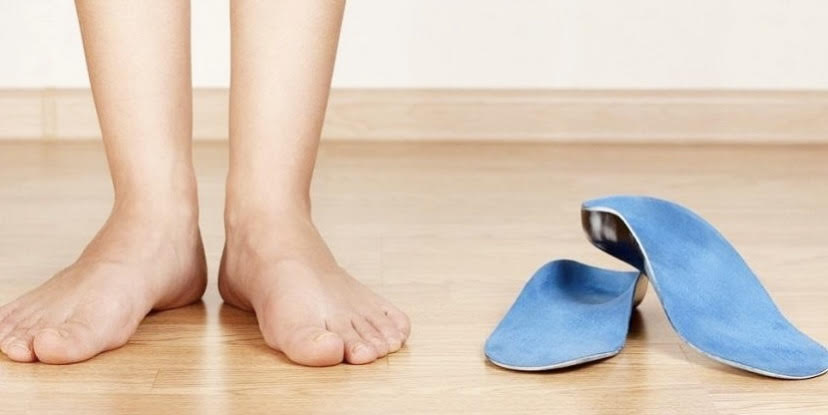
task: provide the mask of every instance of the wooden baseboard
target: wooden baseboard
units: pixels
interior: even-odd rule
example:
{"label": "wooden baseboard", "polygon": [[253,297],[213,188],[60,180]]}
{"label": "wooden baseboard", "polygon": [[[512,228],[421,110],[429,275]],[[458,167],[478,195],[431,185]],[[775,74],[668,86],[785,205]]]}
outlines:
{"label": "wooden baseboard", "polygon": [[[613,142],[742,143],[828,143],[828,91],[714,91],[662,90],[655,91],[611,90],[380,90],[340,89],[332,92],[323,135],[328,140],[485,141]],[[0,90],[0,139],[68,140],[96,138],[100,135],[90,91],[81,89],[47,89],[43,90]],[[201,140],[221,140],[227,137],[228,101],[225,89],[195,89],[194,94],[194,138]]]}

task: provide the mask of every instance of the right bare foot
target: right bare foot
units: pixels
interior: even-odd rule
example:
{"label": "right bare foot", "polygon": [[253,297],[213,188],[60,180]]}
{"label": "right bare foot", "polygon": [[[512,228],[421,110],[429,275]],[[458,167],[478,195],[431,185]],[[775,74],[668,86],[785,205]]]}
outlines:
{"label": "right bare foot", "polygon": [[197,222],[197,212],[192,203],[174,204],[165,207],[117,206],[103,227],[74,264],[59,272],[41,286],[0,308],[0,350],[14,361],[25,362],[39,361],[56,364],[80,362],[105,351],[120,347],[126,343],[147,313],[186,305],[196,301],[202,296],[206,283],[206,261]]}

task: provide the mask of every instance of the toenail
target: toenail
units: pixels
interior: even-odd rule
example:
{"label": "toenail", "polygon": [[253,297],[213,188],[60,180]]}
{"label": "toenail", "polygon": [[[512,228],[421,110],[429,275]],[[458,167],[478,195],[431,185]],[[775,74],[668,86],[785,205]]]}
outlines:
{"label": "toenail", "polygon": [[29,349],[25,344],[17,342],[10,345],[9,344],[9,349],[15,349],[26,352],[29,352]]}
{"label": "toenail", "polygon": [[0,344],[0,348],[4,348],[11,347],[11,345],[17,342],[17,339],[13,337],[11,337],[1,343]]}

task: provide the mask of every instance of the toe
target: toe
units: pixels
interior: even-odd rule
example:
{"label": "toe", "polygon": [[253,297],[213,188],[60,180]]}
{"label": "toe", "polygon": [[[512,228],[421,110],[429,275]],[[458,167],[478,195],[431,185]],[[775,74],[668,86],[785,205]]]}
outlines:
{"label": "toe", "polygon": [[377,359],[378,354],[373,345],[369,342],[361,337],[353,327],[351,322],[349,320],[330,325],[331,329],[339,335],[344,340],[344,357],[346,362],[353,364],[364,364],[372,362]]}
{"label": "toe", "polygon": [[404,313],[395,307],[390,305],[385,308],[385,315],[390,319],[403,335],[403,343],[410,336],[411,328],[409,317]]}
{"label": "toe", "polygon": [[35,335],[33,343],[33,350],[39,360],[45,363],[54,364],[64,364],[78,362],[86,360],[101,352],[101,348],[98,343],[96,334],[89,325],[71,320],[56,327],[49,327],[42,329]]}
{"label": "toe", "polygon": [[374,327],[382,334],[389,347],[389,352],[395,352],[401,348],[405,338],[404,334],[401,331],[387,315],[379,313],[376,313],[369,316],[369,320]]}
{"label": "toe", "polygon": [[124,345],[140,323],[143,314],[132,313],[130,308],[124,304],[109,300],[91,301],[77,308],[67,320],[53,325],[45,326],[34,335],[33,349],[38,359],[42,362],[52,364],[67,364],[87,360],[98,354]]}
{"label": "toe", "polygon": [[4,341],[13,331],[26,324],[25,322],[26,318],[21,318],[21,316],[16,313],[12,313],[4,318],[0,323],[0,346]]}
{"label": "toe", "polygon": [[0,343],[1,345],[4,339],[10,334],[15,327],[15,323],[9,320],[11,319],[7,319],[0,323]]}
{"label": "toe", "polygon": [[[299,364],[309,366],[329,366],[341,363],[344,357],[344,347],[343,340],[337,334],[318,326],[303,326],[282,327],[277,332],[290,333],[281,337],[281,341],[272,342],[268,341],[269,345],[282,352],[292,361]],[[265,336],[266,340],[270,336]]]}
{"label": "toe", "polygon": [[1,307],[0,308],[0,325],[2,325],[5,320],[11,313],[11,304],[8,304]]}
{"label": "toe", "polygon": [[3,341],[0,345],[0,349],[9,359],[20,362],[31,362],[36,360],[35,356],[32,350],[32,336],[29,334],[27,329],[19,328],[12,331]]}
{"label": "toe", "polygon": [[319,314],[313,306],[304,306],[303,302],[267,301],[262,308],[256,312],[262,334],[266,343],[271,347],[283,353],[293,362],[307,366],[329,366],[341,363],[344,358],[344,341],[337,333],[327,329],[324,319],[318,318]]}
{"label": "toe", "polygon": [[11,360],[19,362],[34,362],[36,359],[35,355],[32,350],[31,343],[26,341],[25,339],[18,339],[16,338],[7,344],[3,349],[3,353]]}
{"label": "toe", "polygon": [[360,336],[365,340],[371,343],[377,352],[378,358],[386,355],[392,350],[389,350],[389,345],[382,334],[368,321],[364,318],[354,318],[352,322],[353,327]]}

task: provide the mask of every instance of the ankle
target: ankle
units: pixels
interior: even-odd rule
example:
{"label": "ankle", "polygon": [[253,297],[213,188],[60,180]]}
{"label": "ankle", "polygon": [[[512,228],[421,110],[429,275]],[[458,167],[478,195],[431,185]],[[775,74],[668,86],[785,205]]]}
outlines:
{"label": "ankle", "polygon": [[121,193],[116,195],[112,212],[112,216],[123,216],[138,219],[142,218],[151,223],[161,223],[166,226],[171,225],[190,227],[198,227],[199,210],[196,194],[165,194],[155,193],[149,194]]}
{"label": "ankle", "polygon": [[267,229],[282,228],[291,224],[312,226],[310,202],[306,198],[298,197],[274,197],[267,201],[260,198],[241,198],[228,195],[224,212],[225,227],[228,234],[236,231],[266,228]]}

